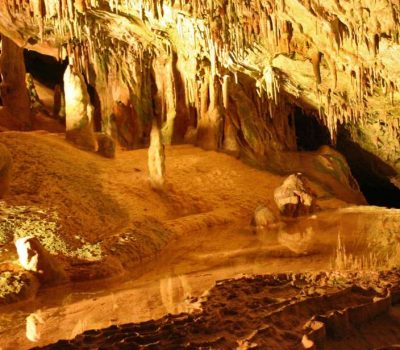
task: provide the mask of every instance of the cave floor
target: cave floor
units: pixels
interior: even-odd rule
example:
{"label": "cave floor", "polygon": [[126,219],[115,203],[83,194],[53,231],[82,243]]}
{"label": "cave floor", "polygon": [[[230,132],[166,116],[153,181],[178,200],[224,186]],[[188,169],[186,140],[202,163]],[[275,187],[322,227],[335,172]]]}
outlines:
{"label": "cave floor", "polygon": [[[335,186],[312,182],[313,189],[318,195],[321,211],[314,215],[293,220],[286,219],[267,229],[256,230],[250,223],[253,211],[259,204],[266,204],[278,216],[273,200],[273,190],[282,183],[284,176],[254,169],[225,154],[204,151],[192,146],[175,146],[167,148],[167,186],[164,192],[153,191],[148,184],[146,168],[147,150],[119,151],[114,161],[79,150],[65,142],[63,136],[40,132],[22,133],[0,133],[0,140],[10,148],[14,157],[14,172],[26,175],[15,177],[5,203],[15,225],[27,221],[27,215],[33,215],[30,221],[32,232],[44,232],[43,243],[57,258],[67,272],[71,282],[60,286],[41,289],[34,300],[4,307],[0,316],[1,349],[26,349],[55,342],[59,339],[72,338],[86,330],[103,328],[111,325],[158,319],[169,313],[174,314],[199,310],[201,298],[220,280],[260,274],[287,272],[309,272],[350,269],[367,271],[385,269],[397,264],[387,258],[395,255],[398,244],[394,244],[399,230],[400,211],[375,207],[359,206],[335,198]],[[3,237],[1,260],[15,261],[16,257],[12,252],[12,238]],[[46,220],[53,224],[43,229],[40,225]],[[37,220],[39,210],[43,215]],[[23,206],[24,210],[12,211]]]}

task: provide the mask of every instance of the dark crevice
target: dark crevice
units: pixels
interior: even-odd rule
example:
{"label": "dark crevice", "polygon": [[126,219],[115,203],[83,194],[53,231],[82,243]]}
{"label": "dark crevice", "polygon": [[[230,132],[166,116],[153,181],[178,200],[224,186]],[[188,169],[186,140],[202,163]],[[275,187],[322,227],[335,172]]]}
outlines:
{"label": "dark crevice", "polygon": [[102,131],[101,118],[102,120],[101,109],[101,103],[100,98],[97,92],[93,86],[88,84],[87,83],[87,88],[90,99],[90,101],[94,108],[93,123],[94,121],[94,129],[97,133]]}
{"label": "dark crevice", "polygon": [[350,134],[343,126],[339,127],[337,141],[337,148],[345,157],[349,165],[353,175],[359,183],[360,188],[368,202],[371,205],[395,208],[400,208],[400,189],[390,182],[390,178],[396,175],[396,171],[390,166],[373,154],[365,150],[359,145],[352,141]]}
{"label": "dark crevice", "polygon": [[295,128],[296,132],[297,148],[300,151],[314,151],[318,149],[323,145],[331,145],[330,133],[327,127],[322,124],[314,115],[305,113],[301,108],[295,106],[294,114]]}
{"label": "dark crevice", "polygon": [[60,61],[56,60],[54,57],[41,54],[37,52],[29,50],[24,50],[24,54],[26,69],[26,71],[32,75],[34,79],[38,81],[49,88],[54,89],[57,84],[62,86],[63,82],[63,76],[66,68],[68,64],[68,60]]}

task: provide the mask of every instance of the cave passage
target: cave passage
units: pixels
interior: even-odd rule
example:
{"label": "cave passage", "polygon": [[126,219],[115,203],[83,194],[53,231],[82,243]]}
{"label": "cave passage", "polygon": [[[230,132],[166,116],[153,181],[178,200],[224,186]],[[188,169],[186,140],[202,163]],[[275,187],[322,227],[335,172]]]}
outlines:
{"label": "cave passage", "polygon": [[51,56],[41,54],[37,52],[29,50],[24,50],[24,57],[25,61],[26,71],[32,75],[34,79],[38,81],[49,88],[54,89],[56,85],[62,86],[63,80],[63,75],[68,64],[68,60],[60,61]]}
{"label": "cave passage", "polygon": [[318,149],[324,145],[331,145],[330,133],[327,127],[323,125],[319,121],[316,117],[311,114],[307,113],[300,108],[296,106],[294,113],[297,147],[298,151],[314,151]]}
{"label": "cave passage", "polygon": [[394,208],[400,208],[400,190],[387,179],[396,175],[396,171],[377,157],[362,148],[351,140],[349,133],[344,127],[338,127],[337,148],[345,157],[350,167],[352,173],[359,185],[361,190],[369,204],[372,205]]}

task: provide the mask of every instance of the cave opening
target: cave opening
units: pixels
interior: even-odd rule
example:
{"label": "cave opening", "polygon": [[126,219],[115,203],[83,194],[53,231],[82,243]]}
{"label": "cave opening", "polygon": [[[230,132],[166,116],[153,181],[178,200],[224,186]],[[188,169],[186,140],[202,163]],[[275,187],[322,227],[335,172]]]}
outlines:
{"label": "cave opening", "polygon": [[351,140],[350,133],[344,126],[340,126],[338,130],[337,141],[337,150],[343,154],[346,159],[353,175],[359,185],[361,190],[369,204],[379,206],[393,208],[400,208],[400,190],[389,180],[392,176],[396,176],[396,171],[376,156],[365,150],[358,144]]}
{"label": "cave opening", "polygon": [[30,73],[35,80],[49,88],[54,90],[55,86],[58,85],[62,86],[63,82],[63,76],[65,71],[68,64],[68,59],[62,60],[64,61],[59,61],[54,57],[42,54],[35,51],[29,50],[24,50],[24,57],[26,69],[27,73]]}
{"label": "cave opening", "polygon": [[[68,65],[68,57],[64,60],[58,60],[54,57],[30,50],[25,49],[23,53],[26,73],[29,73],[32,79],[26,81],[29,92],[32,106],[41,113],[35,115],[35,127],[42,128],[49,128],[49,123],[44,121],[43,117],[49,117],[57,120],[62,127],[65,127],[65,118],[63,106],[63,79],[65,71]],[[62,131],[55,124],[50,129]]]}
{"label": "cave opening", "polygon": [[[338,130],[336,148],[346,159],[353,175],[357,181],[361,191],[369,204],[379,206],[393,208],[400,208],[400,189],[390,182],[390,177],[395,176],[396,171],[370,152],[368,152],[352,141],[348,131],[341,125]],[[299,107],[295,107],[294,115],[294,119],[296,130],[296,135],[297,147],[299,151],[313,151],[317,150],[323,145],[331,145],[330,133],[327,127],[320,122],[317,117],[310,113],[308,113]]]}
{"label": "cave opening", "polygon": [[310,113],[308,113],[302,109],[296,106],[294,112],[294,118],[296,134],[297,149],[300,151],[313,151],[318,150],[321,146],[326,145],[331,145],[331,139],[329,129],[320,122],[317,117]]}

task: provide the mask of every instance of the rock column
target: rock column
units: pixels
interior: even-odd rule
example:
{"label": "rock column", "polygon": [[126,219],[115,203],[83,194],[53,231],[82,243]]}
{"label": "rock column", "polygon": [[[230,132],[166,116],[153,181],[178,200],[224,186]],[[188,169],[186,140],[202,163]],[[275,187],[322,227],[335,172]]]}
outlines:
{"label": "rock column", "polygon": [[64,74],[64,87],[65,99],[66,121],[66,135],[67,139],[84,149],[88,150],[95,151],[97,146],[93,128],[93,115],[94,109],[90,102],[90,100],[85,81],[81,73],[75,71],[74,67],[70,65],[67,68]]}
{"label": "rock column", "polygon": [[7,112],[13,120],[9,120],[9,124],[14,128],[25,130],[30,128],[31,124],[30,107],[30,100],[25,81],[26,72],[23,53],[23,49],[19,47],[10,39],[4,36],[3,35],[1,42],[0,69],[1,79],[0,90],[0,94],[3,105]]}

